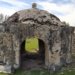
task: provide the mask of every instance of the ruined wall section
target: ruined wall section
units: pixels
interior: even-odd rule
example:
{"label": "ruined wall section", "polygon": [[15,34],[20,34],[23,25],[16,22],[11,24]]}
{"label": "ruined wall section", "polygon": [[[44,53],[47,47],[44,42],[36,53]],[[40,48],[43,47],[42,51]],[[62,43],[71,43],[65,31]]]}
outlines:
{"label": "ruined wall section", "polygon": [[[13,53],[14,55],[12,48],[12,43],[13,45],[12,39],[12,35],[8,33],[0,33],[0,61],[6,64],[11,64],[14,56]],[[13,58],[12,56],[13,54]],[[12,60],[11,61],[11,59],[12,59]]]}
{"label": "ruined wall section", "polygon": [[72,37],[72,55],[75,56],[75,27],[74,30]]}
{"label": "ruined wall section", "polygon": [[[48,66],[49,68],[49,65],[52,70],[54,65],[56,70],[60,65],[65,65],[66,63],[70,63],[71,61],[71,45],[72,47],[71,41],[72,43],[71,39],[72,29],[68,26],[61,26],[63,27],[59,26],[55,26],[55,25],[50,26],[43,24],[45,25],[41,25],[34,22],[34,23],[30,21],[25,22],[24,24],[20,23],[16,24],[14,23],[11,25],[10,23],[10,29],[9,27],[10,31],[9,29],[10,33],[11,33],[17,37],[15,38],[19,40],[18,44],[20,45],[22,42],[23,41],[28,37],[33,37],[37,36],[36,37],[43,40],[47,46],[46,49],[46,65]],[[19,52],[19,49],[16,51]],[[18,48],[21,46],[17,47]]]}
{"label": "ruined wall section", "polygon": [[[61,37],[61,43],[62,41],[61,46],[61,56],[62,54],[61,61],[62,63],[66,63],[67,64],[72,62],[71,57],[72,44],[72,34],[73,36],[72,32],[73,34],[73,29],[71,27],[67,26],[66,26],[62,28]],[[62,57],[63,57],[63,58],[62,59]]]}
{"label": "ruined wall section", "polygon": [[71,42],[71,38],[72,34],[71,36],[72,32],[71,31],[72,29],[68,26],[63,25],[63,23],[55,16],[51,14],[50,14],[46,11],[41,10],[37,9],[33,9],[33,8],[31,9],[23,10],[16,13],[9,18],[8,19],[5,23],[5,32],[7,32],[8,34],[8,32],[14,35],[15,35],[16,39],[14,42],[16,42],[17,39],[18,41],[15,46],[15,44],[14,43],[14,48],[16,53],[15,56],[14,61],[19,65],[15,65],[17,66],[21,65],[17,62],[19,62],[19,58],[17,54],[19,54],[20,50],[20,46],[23,41],[28,37],[37,37],[39,39],[43,40],[46,46],[45,55],[45,63],[47,67],[53,70],[57,70],[58,68],[59,67],[69,62],[72,62],[70,61],[71,57],[71,45],[72,47]]}
{"label": "ruined wall section", "polygon": [[0,72],[11,73],[13,67],[14,68],[18,68],[20,66],[19,61],[19,55],[20,57],[19,52],[19,42],[16,38],[12,33],[2,32],[0,32]]}
{"label": "ruined wall section", "polygon": [[11,33],[16,36],[16,37],[19,41],[19,45],[28,37],[33,37],[37,36],[36,37],[43,40],[47,46],[46,47],[46,57],[45,62],[46,60],[46,66],[47,66],[52,69],[53,69],[53,65],[54,66],[56,70],[60,65],[65,65],[66,63],[70,63],[71,61],[71,45],[72,47],[71,42],[71,36],[72,32],[71,31],[72,29],[68,26],[63,26],[53,25],[49,25],[49,23],[45,24],[43,24],[39,23],[34,20],[33,21],[29,19],[28,20],[23,22],[24,23],[9,23],[10,27],[9,25],[8,29],[6,29],[7,33],[9,31]]}

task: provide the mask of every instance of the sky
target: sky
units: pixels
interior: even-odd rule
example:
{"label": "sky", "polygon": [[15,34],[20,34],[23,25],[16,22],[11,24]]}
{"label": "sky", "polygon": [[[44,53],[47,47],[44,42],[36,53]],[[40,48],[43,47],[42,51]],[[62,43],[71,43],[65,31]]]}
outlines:
{"label": "sky", "polygon": [[37,3],[37,8],[48,11],[48,12],[53,14],[57,16],[61,21],[67,21],[65,22],[69,23],[70,26],[75,26],[75,0],[0,0],[0,13],[2,13],[2,14],[11,16],[11,15],[20,10],[27,9],[31,8],[32,3]]}

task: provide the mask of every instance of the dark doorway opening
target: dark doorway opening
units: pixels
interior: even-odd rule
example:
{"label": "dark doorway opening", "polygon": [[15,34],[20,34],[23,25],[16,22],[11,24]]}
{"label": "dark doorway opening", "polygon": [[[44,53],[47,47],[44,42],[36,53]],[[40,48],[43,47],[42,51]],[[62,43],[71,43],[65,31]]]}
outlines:
{"label": "dark doorway opening", "polygon": [[45,63],[45,45],[43,41],[39,39],[38,38],[39,46],[39,51],[36,53],[30,53],[26,52],[25,47],[25,45],[26,41],[23,41],[20,48],[20,64],[22,69],[28,69],[39,68],[44,67]]}

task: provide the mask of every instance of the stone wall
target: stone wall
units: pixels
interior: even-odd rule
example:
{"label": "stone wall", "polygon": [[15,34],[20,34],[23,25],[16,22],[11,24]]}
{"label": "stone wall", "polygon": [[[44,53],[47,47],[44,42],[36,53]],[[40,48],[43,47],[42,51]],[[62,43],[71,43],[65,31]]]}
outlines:
{"label": "stone wall", "polygon": [[[1,32],[0,35],[0,72],[11,73],[13,66],[15,68],[19,67],[19,45],[17,44],[19,44],[15,36],[13,35],[11,34],[13,33]],[[17,51],[18,51],[18,52],[17,53]]]}
{"label": "stone wall", "polygon": [[72,36],[72,55],[75,55],[75,29],[74,27],[74,32]]}
{"label": "stone wall", "polygon": [[[0,61],[2,65],[0,66],[2,66],[4,62],[5,66],[3,67],[8,66],[9,64],[8,71],[5,67],[6,72],[10,72],[12,71],[12,68],[15,68],[15,69],[20,67],[20,48],[22,43],[26,38],[30,37],[34,37],[36,36],[37,38],[42,40],[45,44],[45,63],[46,67],[54,71],[58,70],[61,66],[71,62],[71,58],[72,42],[73,28],[72,28],[69,26],[67,26],[60,21],[59,18],[58,18],[52,14],[48,13],[47,11],[41,10],[35,8],[24,10],[17,12],[10,17],[9,17],[7,21],[3,23],[4,24],[0,26]],[[3,69],[2,71],[4,71],[4,67]],[[11,68],[9,68],[10,66]],[[1,68],[0,70],[1,71]]]}
{"label": "stone wall", "polygon": [[13,49],[12,46],[13,48],[12,43],[13,45],[12,38],[12,34],[8,33],[1,32],[0,35],[0,65],[1,63],[0,67],[0,71],[5,72],[9,72],[7,73],[11,72],[11,67],[14,62],[14,51],[11,49]]}
{"label": "stone wall", "polygon": [[[20,61],[19,54],[20,46],[21,44],[26,38],[31,37],[35,37],[35,36],[39,39],[43,40],[45,44],[46,47],[45,52],[45,65],[49,68],[53,70],[57,70],[57,68],[61,66],[67,64],[65,63],[70,63],[71,61],[71,48],[72,44],[71,46],[72,39],[71,41],[72,37],[72,33],[73,29],[71,27],[67,26],[58,26],[52,25],[50,26],[46,24],[47,25],[41,25],[34,22],[34,23],[30,21],[28,22],[23,23],[25,24],[19,23],[13,23],[8,25],[10,25],[8,30],[6,27],[6,32],[9,32],[15,36],[15,38],[19,41],[14,40],[16,41],[13,40],[16,45],[14,44],[13,44],[14,46],[12,47],[16,47],[14,49],[16,53],[15,55],[15,59],[14,59],[17,64],[18,65],[13,64],[16,66],[20,67],[18,66],[20,66],[20,62],[19,59]],[[17,45],[17,47],[15,46]]]}

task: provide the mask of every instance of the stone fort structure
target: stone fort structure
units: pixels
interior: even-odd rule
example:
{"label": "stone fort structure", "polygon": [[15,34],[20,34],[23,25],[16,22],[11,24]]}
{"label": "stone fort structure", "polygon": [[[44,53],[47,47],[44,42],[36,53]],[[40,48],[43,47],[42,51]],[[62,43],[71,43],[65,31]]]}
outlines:
{"label": "stone fort structure", "polygon": [[[54,71],[59,69],[61,67],[66,64],[68,64],[72,62],[72,57],[71,59],[73,48],[74,50],[74,43],[73,39],[74,33],[74,28],[65,24],[66,23],[61,22],[59,18],[52,14],[44,10],[41,10],[37,8],[35,3],[33,4],[31,9],[22,10],[15,13],[7,19],[8,20],[1,24],[0,25],[0,72],[11,73],[13,70],[18,68],[21,67],[22,64],[24,60],[23,58],[29,57],[30,55],[29,60],[31,56],[36,59],[38,58],[40,61],[40,59],[43,60],[44,58],[44,61],[43,61],[46,68],[48,68]],[[29,54],[25,51],[24,47],[26,39],[27,38],[31,38],[36,36],[38,38],[39,42],[39,52],[36,53],[38,54],[33,54],[33,56],[30,52]]]}

